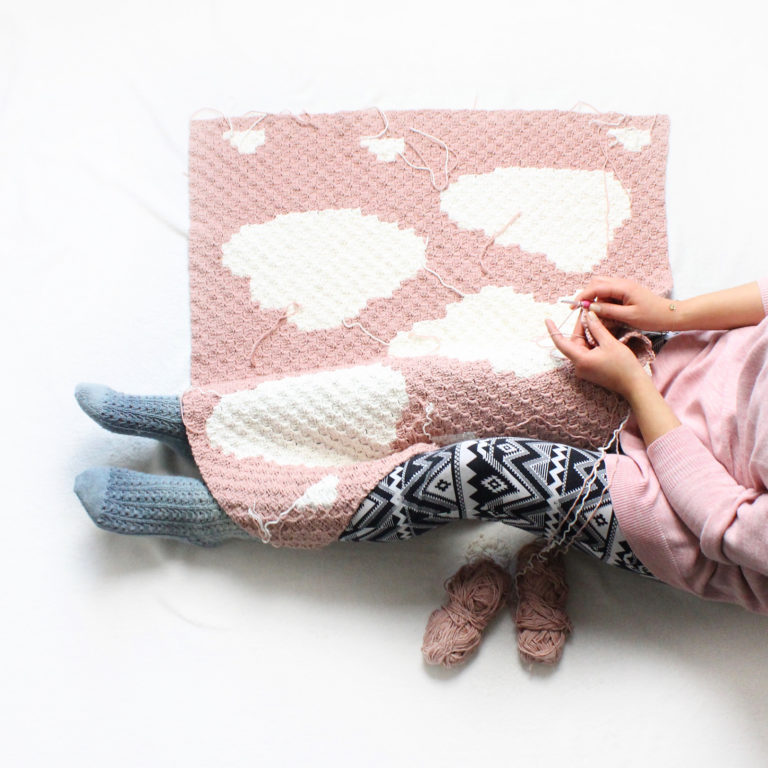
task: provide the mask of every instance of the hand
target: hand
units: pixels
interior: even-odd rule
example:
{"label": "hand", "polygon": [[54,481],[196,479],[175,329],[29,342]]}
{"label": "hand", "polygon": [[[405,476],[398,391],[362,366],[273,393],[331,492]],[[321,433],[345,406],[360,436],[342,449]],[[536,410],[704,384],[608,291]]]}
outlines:
{"label": "hand", "polygon": [[671,331],[678,317],[669,309],[674,303],[655,294],[648,289],[632,281],[618,278],[599,277],[594,279],[582,290],[577,293],[574,300],[574,307],[581,301],[594,302],[588,307],[603,320],[614,320],[642,330],[653,331]]}
{"label": "hand", "polygon": [[596,342],[596,347],[589,347],[582,324],[578,321],[571,337],[562,334],[551,319],[546,319],[546,325],[555,345],[567,358],[573,362],[576,375],[596,385],[604,387],[617,393],[628,399],[632,391],[648,376],[631,350],[613,336],[594,313],[587,312],[587,321],[589,329]]}

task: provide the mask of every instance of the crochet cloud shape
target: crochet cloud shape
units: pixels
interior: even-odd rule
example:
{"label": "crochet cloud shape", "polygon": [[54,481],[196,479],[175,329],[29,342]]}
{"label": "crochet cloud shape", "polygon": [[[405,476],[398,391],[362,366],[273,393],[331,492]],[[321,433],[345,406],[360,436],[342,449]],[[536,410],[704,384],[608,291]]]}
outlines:
{"label": "crochet cloud shape", "polygon": [[301,330],[317,330],[339,327],[344,319],[354,317],[371,298],[388,297],[405,280],[414,276],[426,261],[426,242],[411,229],[402,229],[395,223],[383,221],[374,215],[366,215],[359,208],[317,210],[284,214],[264,223],[245,225],[222,246],[222,262],[236,275],[250,278],[250,298],[263,309],[284,309],[295,302],[299,308],[287,319]]}
{"label": "crochet cloud shape", "polygon": [[408,403],[405,378],[400,372],[380,363],[333,370],[325,370],[265,382],[249,390],[236,391],[221,398],[206,421],[207,434],[211,444],[238,458],[260,457],[285,465],[302,465],[310,467],[350,465],[362,461],[380,458],[391,453],[390,445],[397,437],[396,427]]}
{"label": "crochet cloud shape", "polygon": [[339,477],[331,474],[325,476],[319,481],[311,485],[295,503],[295,508],[300,509],[325,507],[329,507],[335,502],[338,497],[338,490]]}
{"label": "crochet cloud shape", "polygon": [[[482,230],[490,237],[496,236],[495,245],[515,245],[530,253],[542,253],[560,269],[569,272],[588,272],[607,256],[607,246],[617,229],[632,216],[629,195],[612,171],[527,167],[496,168],[491,173],[462,175],[441,193],[441,208],[459,227],[470,230]],[[518,212],[520,216],[510,226],[505,227]]]}
{"label": "crochet cloud shape", "polygon": [[[571,312],[567,304],[536,302],[532,295],[516,293],[512,287],[485,286],[476,294],[471,294],[447,306],[445,318],[416,322],[410,331],[400,331],[390,343],[389,354],[395,357],[417,357],[430,354],[454,358],[464,361],[488,360],[495,372],[513,372],[518,376],[526,377],[557,368],[563,361],[552,354],[553,346],[549,338],[544,321],[550,317],[559,326]],[[479,325],[483,328],[483,333],[476,333]],[[572,328],[564,328],[564,333],[570,333]]]}

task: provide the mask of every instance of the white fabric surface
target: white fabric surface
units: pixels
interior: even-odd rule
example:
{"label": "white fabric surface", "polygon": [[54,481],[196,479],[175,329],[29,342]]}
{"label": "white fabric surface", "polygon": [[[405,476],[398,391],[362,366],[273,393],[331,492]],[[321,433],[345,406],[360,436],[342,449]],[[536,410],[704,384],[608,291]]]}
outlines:
{"label": "white fabric surface", "polygon": [[279,550],[240,541],[207,551],[168,541],[112,536],[93,527],[71,490],[77,472],[102,463],[164,473],[193,471],[149,441],[107,434],[81,414],[72,395],[76,381],[96,381],[135,393],[178,393],[187,384],[189,347],[186,160],[188,118],[203,105],[236,114],[251,110],[327,111],[361,108],[570,108],[579,100],[631,114],[668,113],[672,123],[668,181],[670,251],[678,298],[751,280],[767,271],[768,155],[765,151],[767,57],[759,5],[753,2],[569,2],[459,4],[389,0],[381,3],[279,2],[31,2],[0,5],[0,225],[5,451],[3,582],[3,763],[15,766],[411,766],[468,766],[501,761],[530,766],[766,765],[768,758],[768,622],[733,606],[710,604],[573,555],[569,558],[570,610],[576,630],[556,671],[529,673],[518,660],[509,616],[498,619],[472,663],[450,674],[424,666],[419,649],[427,615],[443,600],[442,580],[454,571],[478,525],[452,526],[405,544],[336,546],[321,552]]}

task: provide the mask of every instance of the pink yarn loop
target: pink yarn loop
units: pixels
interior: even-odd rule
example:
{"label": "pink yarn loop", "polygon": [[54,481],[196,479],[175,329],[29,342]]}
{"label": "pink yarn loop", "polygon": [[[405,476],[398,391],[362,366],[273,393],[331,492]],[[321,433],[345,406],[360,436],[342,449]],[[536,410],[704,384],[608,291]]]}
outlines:
{"label": "pink yarn loop", "polygon": [[470,625],[479,632],[482,632],[486,625],[485,617],[481,617],[474,615],[471,611],[464,608],[456,603],[445,605],[443,609],[456,627],[464,625]]}
{"label": "pink yarn loop", "polygon": [[293,301],[285,308],[280,316],[272,326],[255,340],[251,349],[249,361],[251,367],[255,367],[256,350],[265,339],[277,330],[281,323],[286,320],[298,311],[301,307],[300,303]]}
{"label": "pink yarn loop", "polygon": [[514,616],[518,631],[518,646],[521,657],[526,661],[553,664],[560,659],[566,639],[573,629],[565,608],[568,590],[566,581],[563,553],[556,550],[541,556],[541,551],[546,545],[546,540],[537,540],[522,548],[518,555],[516,580],[518,599]]}
{"label": "pink yarn loop", "polygon": [[[504,603],[513,586],[510,574],[489,558],[481,558],[463,566],[444,583],[449,601],[430,615],[425,632],[422,650],[425,661],[430,664],[452,667],[464,662],[479,646],[485,628]],[[517,602],[513,612],[518,631],[518,649],[525,662],[554,664],[560,659],[566,639],[573,629],[565,608],[568,589],[565,577],[564,557],[561,551],[542,552],[547,542],[541,538],[521,548],[517,560]]]}
{"label": "pink yarn loop", "polygon": [[511,576],[490,558],[482,558],[465,565],[444,583],[448,596],[448,602],[430,615],[425,632],[422,651],[426,663],[451,667],[464,662],[479,645],[484,630],[492,618],[502,607],[511,588]]}

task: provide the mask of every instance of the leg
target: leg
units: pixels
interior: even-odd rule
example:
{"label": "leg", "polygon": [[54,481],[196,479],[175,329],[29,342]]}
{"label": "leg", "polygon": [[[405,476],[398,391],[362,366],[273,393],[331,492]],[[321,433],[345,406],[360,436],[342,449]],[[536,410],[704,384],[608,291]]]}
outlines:
{"label": "leg", "polygon": [[193,478],[150,475],[123,469],[101,467],[84,471],[76,478],[74,490],[88,513],[98,527],[108,531],[132,535],[152,535],[180,539],[201,546],[212,546],[231,538],[252,539],[248,533],[238,526],[220,509],[204,483]]}
{"label": "leg", "polygon": [[123,394],[102,385],[90,384],[79,384],[75,391],[75,396],[83,411],[104,428],[115,433],[153,438],[166,444],[180,454],[191,458],[191,452],[181,414],[180,398],[173,396],[134,396]]}
{"label": "leg", "polygon": [[[491,438],[463,442],[411,458],[396,468],[369,493],[340,539],[347,541],[407,539],[455,519],[479,519],[503,522],[575,547],[611,564],[646,575],[651,575],[633,553],[621,534],[611,503],[603,463],[597,464],[600,454],[556,443],[520,438]],[[585,483],[592,474],[593,478],[585,489]]]}

